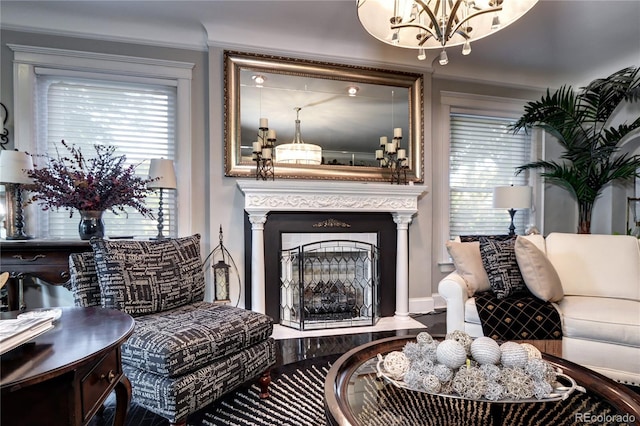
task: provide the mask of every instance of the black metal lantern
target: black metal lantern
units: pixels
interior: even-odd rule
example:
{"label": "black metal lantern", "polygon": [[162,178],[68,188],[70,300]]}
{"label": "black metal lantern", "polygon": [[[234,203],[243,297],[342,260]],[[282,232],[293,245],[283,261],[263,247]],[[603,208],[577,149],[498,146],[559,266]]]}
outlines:
{"label": "black metal lantern", "polygon": [[[232,275],[231,269],[233,269],[233,274],[236,278],[241,291],[241,280],[235,263],[228,250],[224,246],[222,228],[220,225],[219,238],[220,243],[208,255],[204,262],[205,268],[210,262],[213,273],[214,297],[215,302],[230,303],[230,287]],[[219,259],[216,263],[216,256]],[[241,299],[239,294],[238,301]]]}
{"label": "black metal lantern", "polygon": [[226,264],[224,260],[220,260],[215,264],[213,265],[214,277],[215,297],[215,301],[220,302],[230,302],[229,293],[229,277],[230,265]]}

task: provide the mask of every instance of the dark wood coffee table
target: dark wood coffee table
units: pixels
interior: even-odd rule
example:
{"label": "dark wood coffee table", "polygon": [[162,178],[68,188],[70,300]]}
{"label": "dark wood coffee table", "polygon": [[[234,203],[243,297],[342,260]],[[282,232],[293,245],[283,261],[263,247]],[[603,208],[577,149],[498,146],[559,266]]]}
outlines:
{"label": "dark wood coffee table", "polygon": [[[63,308],[62,315],[53,328],[31,342],[2,355],[0,361],[1,414],[0,421],[1,425],[85,425],[100,410],[105,399],[115,389],[117,406],[114,424],[123,426],[131,397],[131,384],[122,371],[120,346],[133,333],[134,321],[131,316],[116,310],[97,308],[84,308],[71,307]],[[15,317],[19,312],[2,313],[2,319]]]}
{"label": "dark wood coffee table", "polygon": [[415,341],[415,335],[391,337],[371,342],[355,348],[341,356],[331,367],[325,382],[325,413],[330,424],[343,426],[396,425],[486,425],[544,424],[563,425],[588,424],[640,424],[640,394],[600,374],[563,359],[543,354],[543,358],[572,378],[586,389],[586,394],[575,390],[565,401],[525,403],[493,403],[440,396],[399,388],[377,377],[376,365],[378,353],[384,355],[392,351],[400,351],[408,341]]}

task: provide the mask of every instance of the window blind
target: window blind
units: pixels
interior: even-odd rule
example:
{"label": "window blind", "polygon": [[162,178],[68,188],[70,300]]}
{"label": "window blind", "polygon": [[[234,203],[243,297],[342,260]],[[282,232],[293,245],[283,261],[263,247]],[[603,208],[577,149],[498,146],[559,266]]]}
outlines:
{"label": "window blind", "polygon": [[[150,158],[163,158],[175,160],[176,88],[168,85],[156,85],[52,75],[37,75],[36,105],[38,121],[37,136],[38,152],[47,154],[53,157],[66,153],[61,140],[81,148],[83,155],[88,158],[95,157],[95,144],[116,146],[115,155],[126,155],[126,164],[136,164],[136,174],[143,178],[148,177]],[[159,204],[159,195],[157,191],[146,196],[145,203],[152,211],[156,219],[148,219],[132,208],[127,208],[125,213],[106,212],[104,216],[106,236],[121,236],[152,237],[157,235],[157,220]],[[73,218],[69,218],[69,212],[61,210],[45,212],[40,216],[40,229],[51,238],[78,238],[79,213],[74,212]],[[163,190],[163,235],[176,236],[176,190]]]}
{"label": "window blind", "polygon": [[[495,186],[516,185],[526,185],[528,177],[525,172],[515,176],[516,168],[530,161],[531,138],[523,133],[514,135],[508,128],[514,119],[452,113],[450,117],[450,207],[449,220],[450,238],[461,235],[476,235],[505,234],[509,233],[510,217],[506,210],[493,208],[493,190]],[[517,233],[522,234],[529,221],[530,210],[517,211],[514,222]]]}

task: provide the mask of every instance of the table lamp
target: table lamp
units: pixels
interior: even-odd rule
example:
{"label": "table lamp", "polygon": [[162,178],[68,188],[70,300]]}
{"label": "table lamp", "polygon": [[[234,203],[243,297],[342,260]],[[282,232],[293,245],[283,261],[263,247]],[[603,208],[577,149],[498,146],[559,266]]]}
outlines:
{"label": "table lamp", "polygon": [[33,170],[33,162],[32,158],[29,154],[15,150],[2,150],[0,153],[0,183],[5,185],[7,189],[7,200],[12,192],[16,202],[6,210],[10,210],[14,218],[14,224],[7,224],[6,240],[21,240],[32,239],[24,231],[24,220],[22,204],[22,185],[27,185],[33,183],[32,179],[28,176],[27,171]]}
{"label": "table lamp", "polygon": [[532,193],[532,188],[529,186],[517,186],[512,185],[508,186],[503,186],[495,187],[493,193],[493,208],[507,208],[510,215],[511,221],[509,229],[509,235],[513,236],[515,233],[514,217],[517,209],[527,209],[531,207]]}
{"label": "table lamp", "polygon": [[157,224],[158,234],[154,239],[159,240],[164,240],[165,238],[162,231],[163,229],[163,189],[177,189],[177,184],[173,161],[168,159],[161,158],[159,159],[151,159],[150,162],[149,179],[156,179],[146,186],[150,189],[159,189],[159,202],[158,225]]}

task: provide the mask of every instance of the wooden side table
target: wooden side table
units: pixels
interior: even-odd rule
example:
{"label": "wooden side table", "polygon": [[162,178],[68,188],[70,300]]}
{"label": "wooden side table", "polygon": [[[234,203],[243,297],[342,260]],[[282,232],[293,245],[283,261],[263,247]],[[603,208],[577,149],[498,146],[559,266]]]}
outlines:
{"label": "wooden side table", "polygon": [[49,284],[58,285],[66,283],[70,279],[69,266],[69,254],[90,251],[92,250],[89,241],[77,240],[35,240],[0,240],[0,272],[8,271],[13,279],[9,285],[9,310],[21,310],[25,308],[22,296],[22,280],[27,276],[41,279]]}
{"label": "wooden side table", "polygon": [[[61,318],[55,323],[55,327],[28,343],[2,355],[0,361],[1,425],[41,425],[45,423],[61,425],[86,425],[101,408],[103,403],[113,389],[116,393],[116,413],[114,425],[124,425],[131,398],[131,384],[122,371],[121,356],[121,345],[134,331],[134,319],[127,314],[112,309],[68,307],[63,309]],[[2,313],[2,319],[14,317],[18,312]]]}

